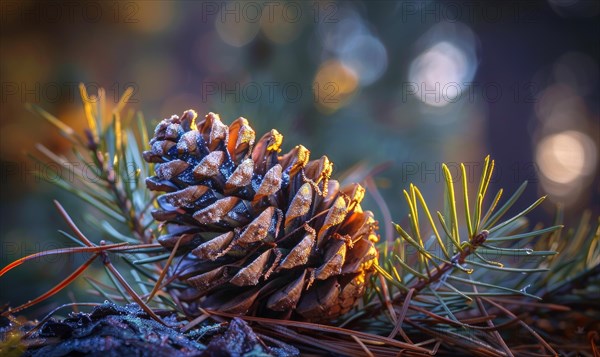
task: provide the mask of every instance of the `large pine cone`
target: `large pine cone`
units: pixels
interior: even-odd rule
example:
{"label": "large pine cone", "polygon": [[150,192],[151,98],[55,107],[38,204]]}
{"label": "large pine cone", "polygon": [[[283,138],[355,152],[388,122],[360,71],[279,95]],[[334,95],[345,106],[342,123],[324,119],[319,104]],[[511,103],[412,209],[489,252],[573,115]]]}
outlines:
{"label": "large pine cone", "polygon": [[197,113],[189,109],[180,117],[174,116],[159,123],[150,142],[151,150],[144,152],[145,161],[157,164],[155,168],[156,175],[146,180],[149,190],[168,192],[157,198],[160,208],[152,212],[154,219],[165,223],[167,232],[157,240],[169,250],[179,241],[180,260],[175,260],[169,273],[180,281],[171,288],[172,296],[191,314],[198,314],[198,306],[227,312],[315,321],[331,319],[350,310],[362,295],[377,258],[375,246],[377,223],[369,211],[363,212],[359,204],[365,191],[358,183],[341,189],[337,181],[329,180],[333,166],[326,156],[309,162],[309,151],[300,144],[284,156],[278,156],[283,137],[276,130],[266,133],[255,145],[255,133],[245,118],[238,118],[229,127],[223,124],[217,114],[209,113],[201,122],[196,122]]}

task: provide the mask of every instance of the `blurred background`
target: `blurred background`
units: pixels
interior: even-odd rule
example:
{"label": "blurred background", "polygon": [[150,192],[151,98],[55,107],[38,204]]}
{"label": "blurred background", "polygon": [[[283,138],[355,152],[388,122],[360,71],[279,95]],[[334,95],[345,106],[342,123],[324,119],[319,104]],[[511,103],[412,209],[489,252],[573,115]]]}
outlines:
{"label": "blurred background", "polygon": [[[203,1],[45,2],[4,0],[0,3],[1,31],[0,157],[1,161],[0,262],[2,267],[21,256],[70,244],[55,231],[65,228],[50,200],[59,199],[87,233],[98,239],[81,217],[91,212],[77,199],[32,175],[37,166],[24,155],[38,142],[68,156],[70,146],[48,123],[25,109],[26,102],[39,105],[80,131],[86,127],[77,85],[83,81],[91,94],[105,87],[108,101],[114,103],[128,86],[135,89],[127,107],[143,112],[151,129],[161,119],[193,107],[200,113],[218,112],[226,124],[240,116],[248,118],[259,135],[274,127],[284,134],[284,151],[300,143],[310,149],[313,158],[326,154],[335,164],[334,175],[341,175],[357,165],[364,172],[385,163],[374,179],[396,222],[403,222],[407,210],[401,192],[412,182],[421,187],[432,207],[442,207],[441,162],[449,163],[451,171],[458,175],[458,163],[466,162],[470,182],[478,180],[484,157],[489,153],[496,162],[493,192],[502,187],[510,194],[526,179],[531,183],[515,209],[523,209],[542,194],[551,198],[531,216],[532,222],[550,222],[557,203],[565,205],[567,221],[575,223],[585,209],[600,214],[600,185],[598,172],[599,118],[599,1],[576,0],[502,1]],[[48,289],[77,266],[77,258],[49,258],[21,267],[0,279],[0,303],[20,304]],[[74,287],[53,300],[73,299],[89,286],[80,278]],[[364,205],[383,219],[379,207],[369,194]],[[26,312],[35,317],[55,305],[42,304]]]}

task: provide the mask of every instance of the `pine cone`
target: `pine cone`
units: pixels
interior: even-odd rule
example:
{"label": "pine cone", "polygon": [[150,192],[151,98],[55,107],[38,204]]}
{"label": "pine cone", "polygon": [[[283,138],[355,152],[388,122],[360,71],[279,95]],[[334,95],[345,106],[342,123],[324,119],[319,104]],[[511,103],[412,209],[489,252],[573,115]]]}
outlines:
{"label": "pine cone", "polygon": [[255,143],[255,133],[245,118],[238,118],[229,127],[223,124],[217,114],[209,113],[201,122],[196,122],[197,113],[189,109],[180,117],[174,116],[159,123],[150,142],[151,150],[144,152],[145,161],[156,164],[156,176],[146,179],[149,190],[167,192],[158,198],[160,208],[152,212],[154,218],[165,225],[166,233],[157,239],[166,249],[173,249],[178,240],[182,260],[175,260],[169,274],[180,281],[170,292],[189,314],[198,314],[198,307],[234,313],[315,321],[332,319],[350,310],[363,294],[378,255],[373,243],[377,241],[377,224],[370,211],[363,212],[360,205],[365,190],[357,184],[339,189],[338,181],[330,180],[333,165],[326,156],[309,162],[309,151],[300,145],[279,157],[283,136],[273,129]]}

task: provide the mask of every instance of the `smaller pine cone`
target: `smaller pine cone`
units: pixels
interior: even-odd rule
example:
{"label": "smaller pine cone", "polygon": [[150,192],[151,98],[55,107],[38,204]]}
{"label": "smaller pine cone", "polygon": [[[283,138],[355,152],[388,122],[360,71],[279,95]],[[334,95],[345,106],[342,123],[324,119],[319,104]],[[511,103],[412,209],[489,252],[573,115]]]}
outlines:
{"label": "smaller pine cone", "polygon": [[224,125],[217,114],[210,113],[198,123],[196,113],[189,109],[181,117],[175,116],[160,121],[150,142],[151,150],[144,152],[144,160],[155,164],[156,175],[146,180],[149,190],[167,192],[158,198],[159,208],[153,211],[153,217],[164,224],[167,232],[157,240],[167,249],[173,249],[179,241],[178,258],[172,265],[168,274],[179,282],[170,287],[172,296],[191,315],[198,314],[199,307],[234,313],[315,321],[330,320],[350,310],[364,293],[368,278],[374,270],[378,255],[374,245],[377,240],[377,224],[370,211],[362,211],[360,204],[365,191],[358,183],[340,189],[338,181],[330,180],[333,165],[326,156],[310,161],[308,149],[300,145],[280,157],[283,136],[273,129],[255,143],[255,133],[245,118],[238,118],[229,126]]}

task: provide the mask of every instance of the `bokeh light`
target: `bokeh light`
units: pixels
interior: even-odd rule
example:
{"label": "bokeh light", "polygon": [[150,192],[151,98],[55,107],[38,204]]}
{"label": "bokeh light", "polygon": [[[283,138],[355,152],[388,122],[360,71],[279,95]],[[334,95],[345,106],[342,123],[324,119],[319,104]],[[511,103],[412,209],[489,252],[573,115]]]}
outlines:
{"label": "bokeh light", "polygon": [[337,7],[336,19],[331,21],[324,21],[320,22],[317,31],[320,40],[325,51],[335,54],[340,54],[345,46],[353,42],[357,37],[368,34],[369,32],[363,20],[358,12],[349,6]]}
{"label": "bokeh light", "polygon": [[435,26],[420,39],[420,46],[426,48],[412,62],[409,68],[408,78],[418,99],[431,106],[442,107],[457,101],[464,90],[468,88],[475,74],[477,67],[477,59],[475,53],[475,36],[467,26],[457,23],[453,24],[443,23]]}
{"label": "bokeh light", "polygon": [[347,103],[355,92],[358,86],[358,78],[354,71],[353,71],[338,60],[331,60],[323,63],[318,70],[314,80],[313,91],[315,101],[318,108],[325,112],[332,112],[337,110]]}
{"label": "bokeh light", "polygon": [[598,66],[589,56],[576,52],[566,52],[557,58],[545,75],[548,84],[541,92],[535,105],[535,111],[539,124],[535,129],[536,136],[540,138],[535,147],[535,158],[539,171],[540,187],[543,192],[549,194],[554,201],[571,206],[589,199],[582,197],[582,193],[590,188],[596,175],[598,154],[598,128],[593,118],[596,110],[586,103],[586,96],[593,92],[598,83]]}
{"label": "bokeh light", "polygon": [[587,135],[577,131],[569,130],[547,136],[540,141],[536,150],[536,162],[539,168],[542,178],[542,184],[545,190],[552,195],[559,197],[562,201],[566,200],[571,201],[575,192],[579,190],[583,179],[587,177],[595,171],[597,162],[597,147],[593,140]]}
{"label": "bokeh light", "polygon": [[341,16],[339,21],[325,21],[320,23],[317,32],[323,47],[323,51],[322,56],[325,60],[333,58],[340,60],[345,66],[351,69],[358,78],[360,86],[367,86],[378,80],[384,73],[388,65],[387,51],[384,45],[378,37],[372,34],[369,29],[369,25],[365,20],[351,5],[347,5],[338,9]]}
{"label": "bokeh light", "polygon": [[381,41],[375,37],[370,35],[360,35],[355,37],[353,41],[345,44],[341,49],[340,53],[340,57],[343,63],[358,74],[360,84],[364,86],[373,83],[383,75],[387,67],[387,53],[385,48]]}

